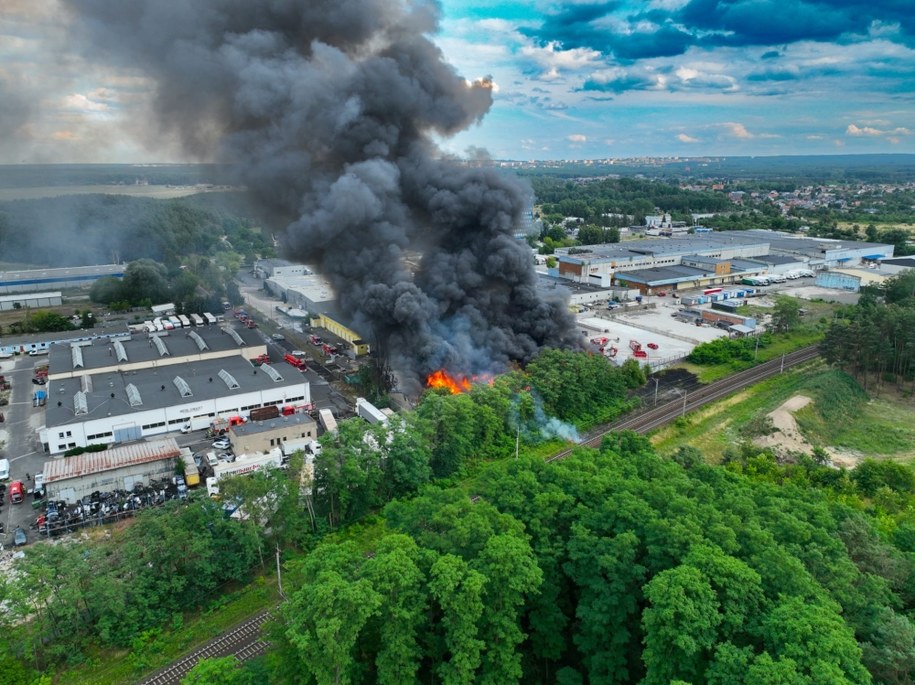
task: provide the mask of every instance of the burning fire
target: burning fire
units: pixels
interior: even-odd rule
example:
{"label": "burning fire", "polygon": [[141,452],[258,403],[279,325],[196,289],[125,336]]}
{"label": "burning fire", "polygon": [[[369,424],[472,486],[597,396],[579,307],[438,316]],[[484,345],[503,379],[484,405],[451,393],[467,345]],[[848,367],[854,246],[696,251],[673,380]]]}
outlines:
{"label": "burning fire", "polygon": [[457,377],[453,376],[443,369],[434,372],[429,375],[426,380],[427,387],[432,388],[442,388],[446,389],[452,394],[457,394],[469,391],[476,378],[471,378],[464,376]]}

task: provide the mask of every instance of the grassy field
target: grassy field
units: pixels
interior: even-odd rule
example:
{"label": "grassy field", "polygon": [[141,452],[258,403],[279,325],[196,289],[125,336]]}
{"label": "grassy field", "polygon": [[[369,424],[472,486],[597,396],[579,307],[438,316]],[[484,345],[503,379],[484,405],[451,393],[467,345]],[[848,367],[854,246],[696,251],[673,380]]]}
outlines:
{"label": "grassy field", "polygon": [[728,447],[767,432],[765,416],[794,395],[801,394],[812,398],[813,402],[795,415],[801,433],[811,445],[821,445],[853,451],[864,457],[887,458],[907,460],[915,457],[915,428],[911,421],[913,405],[910,399],[869,398],[852,378],[840,371],[829,369],[821,363],[816,363],[777,376],[700,410],[689,414],[682,420],[653,434],[650,438],[660,454],[671,454],[683,445],[690,445],[700,450],[711,463],[719,463]]}

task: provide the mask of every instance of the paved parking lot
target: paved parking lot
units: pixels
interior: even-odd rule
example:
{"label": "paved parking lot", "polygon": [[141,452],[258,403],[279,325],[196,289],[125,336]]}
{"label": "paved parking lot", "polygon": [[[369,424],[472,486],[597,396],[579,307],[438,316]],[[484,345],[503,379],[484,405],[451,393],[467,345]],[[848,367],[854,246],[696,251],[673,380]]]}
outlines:
{"label": "paved parking lot", "polygon": [[[630,340],[638,341],[648,354],[647,358],[639,359],[640,363],[662,365],[673,359],[688,355],[696,345],[729,335],[727,331],[711,326],[700,326],[679,320],[672,315],[682,308],[681,298],[651,296],[644,298],[641,305],[634,304],[609,311],[596,302],[591,310],[578,315],[577,320],[582,338],[586,344],[594,338],[609,337],[608,344],[618,348],[614,361],[621,364],[631,357]],[[859,294],[815,286],[811,277],[758,288],[760,296],[748,299],[754,306],[771,307],[775,305],[775,296],[782,294],[810,300],[816,299],[847,304],[856,304]],[[680,293],[681,297],[703,294],[697,290]],[[710,303],[690,308],[697,309],[709,309]],[[648,343],[657,344],[657,350],[646,347]],[[729,290],[740,288],[736,285],[723,288]]]}

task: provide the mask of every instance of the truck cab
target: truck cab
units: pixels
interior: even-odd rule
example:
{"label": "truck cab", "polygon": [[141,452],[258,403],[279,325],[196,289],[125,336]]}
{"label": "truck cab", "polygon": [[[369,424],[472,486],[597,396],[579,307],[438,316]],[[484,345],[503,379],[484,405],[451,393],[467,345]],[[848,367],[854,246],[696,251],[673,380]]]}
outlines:
{"label": "truck cab", "polygon": [[13,481],[9,487],[10,504],[21,504],[24,500],[24,487],[22,481]]}

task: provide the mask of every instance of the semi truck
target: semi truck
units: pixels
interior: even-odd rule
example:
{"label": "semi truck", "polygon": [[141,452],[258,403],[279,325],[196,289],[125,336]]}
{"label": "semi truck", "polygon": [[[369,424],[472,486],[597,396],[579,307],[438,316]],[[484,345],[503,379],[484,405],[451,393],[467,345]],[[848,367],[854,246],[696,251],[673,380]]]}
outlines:
{"label": "semi truck", "polygon": [[266,454],[252,455],[241,455],[233,462],[219,462],[213,469],[214,475],[206,478],[206,487],[210,497],[218,497],[220,492],[218,483],[221,479],[231,476],[249,475],[265,469],[281,467],[283,460],[283,454],[280,448],[275,448]]}

